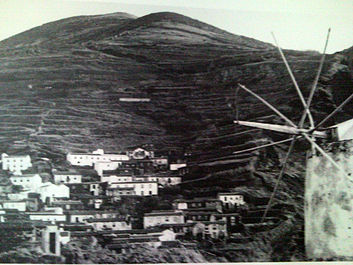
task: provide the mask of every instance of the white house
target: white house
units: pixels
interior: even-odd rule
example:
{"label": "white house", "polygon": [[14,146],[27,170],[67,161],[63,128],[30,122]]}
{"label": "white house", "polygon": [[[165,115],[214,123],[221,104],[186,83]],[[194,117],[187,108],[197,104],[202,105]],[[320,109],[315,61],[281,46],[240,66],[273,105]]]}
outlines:
{"label": "white house", "polygon": [[57,256],[61,256],[61,245],[63,245],[67,244],[70,240],[70,232],[64,231],[63,228],[59,228],[57,225],[53,224],[47,224],[40,232],[41,237],[40,239],[43,252],[47,254],[53,254]]}
{"label": "white house", "polygon": [[86,220],[87,223],[92,225],[95,231],[112,230],[131,230],[132,228],[131,223],[124,217],[117,217],[115,218],[93,218]]}
{"label": "white house", "polygon": [[181,224],[185,223],[184,214],[180,211],[154,211],[150,213],[146,213],[144,216],[144,228],[145,228],[162,225],[165,224]]}
{"label": "white house", "polygon": [[136,195],[143,196],[147,196],[158,195],[158,182],[156,181],[133,181],[129,182],[116,182],[110,183],[108,184],[109,188],[133,188]]}
{"label": "white house", "polygon": [[333,137],[340,141],[348,140],[352,140],[353,138],[353,119],[351,119],[346,121],[335,125],[331,127],[330,126],[331,132]]}
{"label": "white house", "polygon": [[131,159],[137,159],[135,160],[144,159],[149,159],[154,158],[154,153],[153,151],[149,151],[142,148],[137,148],[131,151],[128,151],[128,155],[129,155]]}
{"label": "white house", "polygon": [[177,185],[181,183],[183,177],[179,176],[171,175],[173,176],[157,176],[158,182],[160,184],[164,186],[168,186]]}
{"label": "white house", "polygon": [[172,171],[176,171],[181,168],[186,167],[186,163],[174,163],[170,164],[170,170]]}
{"label": "white house", "polygon": [[82,175],[78,173],[74,172],[66,171],[61,171],[53,170],[53,172],[54,180],[55,184],[66,183],[81,183],[82,181]]}
{"label": "white house", "polygon": [[198,236],[202,236],[202,238],[209,237],[216,239],[218,238],[227,236],[227,229],[225,221],[219,220],[221,221],[209,221],[197,222],[195,226],[193,228],[193,236],[197,237]]}
{"label": "white house", "polygon": [[218,195],[218,199],[222,201],[223,206],[227,209],[229,208],[233,208],[235,206],[240,207],[238,206],[245,205],[244,196],[237,193],[234,193],[230,192],[228,193],[219,193]]}
{"label": "white house", "polygon": [[12,172],[17,172],[15,173],[20,174],[20,172],[32,167],[31,159],[29,155],[7,155],[6,153],[2,153],[1,157],[2,161],[2,169],[4,170],[8,170]]}
{"label": "white house", "polygon": [[151,181],[155,182],[156,180],[158,183],[158,178],[156,176],[152,175],[146,175],[144,176],[140,175],[136,175],[138,176],[134,176],[133,179],[135,181]]}
{"label": "white house", "polygon": [[168,164],[168,158],[166,157],[156,157],[152,159],[154,167],[155,166],[167,166]]}
{"label": "white house", "polygon": [[101,182],[131,182],[133,181],[133,177],[128,175],[118,175],[108,174],[104,174],[101,178]]}
{"label": "white house", "polygon": [[92,152],[91,154],[79,153],[71,153],[67,154],[67,161],[71,163],[72,165],[81,166],[90,166],[92,167],[95,163],[99,162],[116,161],[126,161],[130,159],[128,155],[124,154],[106,154],[103,149],[96,149],[98,150]]}
{"label": "white house", "polygon": [[30,220],[37,221],[56,222],[65,222],[66,220],[66,216],[63,212],[63,209],[58,207],[54,208],[48,209],[46,209],[43,211],[32,212],[28,212],[26,213],[29,217]]}
{"label": "white house", "polygon": [[39,174],[25,174],[23,175],[14,175],[10,177],[10,181],[11,181],[13,185],[21,185],[24,189],[28,189],[32,191],[36,190],[38,187],[42,185],[42,179]]}
{"label": "white house", "polygon": [[36,192],[40,194],[40,197],[43,202],[46,202],[47,200],[51,201],[55,198],[69,198],[70,196],[70,188],[63,184],[54,184],[50,182],[47,182],[38,187]]}
{"label": "white house", "polygon": [[105,171],[109,171],[118,169],[122,164],[122,161],[99,161],[94,163],[94,169],[97,173],[99,176],[103,176],[104,172]]}
{"label": "white house", "polygon": [[106,211],[88,210],[69,210],[71,211],[66,211],[67,217],[67,221],[71,223],[75,223],[86,222],[87,224],[87,220],[95,218],[115,218],[120,216],[120,213],[112,211]]}
{"label": "white house", "polygon": [[26,201],[24,200],[0,200],[0,208],[5,209],[17,209],[17,210],[22,212],[26,211]]}
{"label": "white house", "polygon": [[8,193],[7,196],[9,199],[10,200],[24,200],[28,198],[28,194],[34,191],[32,191],[28,189],[17,193]]}

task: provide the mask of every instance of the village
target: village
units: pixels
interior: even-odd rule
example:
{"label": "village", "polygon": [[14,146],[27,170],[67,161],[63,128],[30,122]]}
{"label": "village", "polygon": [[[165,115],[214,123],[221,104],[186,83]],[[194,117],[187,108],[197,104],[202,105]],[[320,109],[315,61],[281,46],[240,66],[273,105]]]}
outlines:
{"label": "village", "polygon": [[[217,197],[197,197],[190,199],[179,198],[172,201],[172,207],[168,209],[139,209],[140,215],[131,214],[126,208],[126,201],[136,205],[136,200],[143,198],[147,206],[153,199],[159,198],[160,194],[164,190],[181,184],[187,167],[187,160],[177,160],[178,163],[170,162],[168,156],[156,156],[152,145],[146,145],[135,149],[114,153],[106,153],[101,149],[88,153],[68,153],[64,162],[70,166],[64,169],[53,166],[51,173],[44,176],[36,171],[29,154],[2,154],[1,158],[3,173],[1,184],[0,217],[0,228],[22,234],[27,239],[26,244],[39,247],[45,254],[60,256],[62,246],[72,241],[91,236],[96,237],[102,246],[118,252],[128,251],[131,246],[145,245],[154,248],[170,246],[190,246],[194,242],[206,239],[215,240],[225,240],[238,235],[242,229],[240,212],[246,205],[246,198],[242,195],[231,191],[218,193]],[[96,172],[89,176],[81,172]]]}

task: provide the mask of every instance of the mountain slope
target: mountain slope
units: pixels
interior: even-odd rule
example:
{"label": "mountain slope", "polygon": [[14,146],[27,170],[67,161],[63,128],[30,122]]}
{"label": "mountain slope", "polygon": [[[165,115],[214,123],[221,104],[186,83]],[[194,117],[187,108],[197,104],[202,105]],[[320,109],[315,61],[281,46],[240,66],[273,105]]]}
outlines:
{"label": "mountain slope", "polygon": [[[69,151],[87,151],[97,148],[116,150],[133,145],[152,142],[160,149],[192,152],[189,160],[193,167],[187,179],[193,182],[183,187],[185,193],[192,193],[197,189],[200,195],[207,195],[233,187],[246,194],[252,205],[264,204],[271,194],[278,171],[278,164],[288,146],[282,145],[257,152],[234,156],[232,152],[280,139],[286,136],[237,126],[233,124],[237,109],[241,120],[262,121],[283,124],[272,112],[244,91],[236,91],[237,83],[243,84],[261,95],[295,122],[299,121],[303,108],[277,51],[272,45],[242,36],[237,36],[190,18],[175,13],[157,13],[138,18],[127,14],[115,13],[109,15],[77,17],[49,23],[0,42],[0,101],[1,151],[9,152],[15,149],[26,149],[35,156],[62,158]],[[353,90],[352,71],[352,50],[327,56],[313,104],[313,117],[319,121]],[[303,166],[305,144],[299,143],[290,163],[290,175],[285,176],[281,185],[276,205],[293,204],[294,208],[280,213],[283,223],[276,230],[277,235],[294,233],[302,230]],[[306,97],[309,93],[321,55],[316,53],[286,50],[285,54]],[[265,234],[243,248],[260,248],[263,238],[272,247],[273,255],[285,252],[276,239]],[[336,119],[343,120],[352,115],[352,108],[348,106]],[[119,98],[149,98],[149,102],[122,102]],[[274,259],[269,252],[252,260]],[[192,181],[201,176],[204,181]],[[240,256],[238,261],[245,260],[245,256]],[[287,254],[281,260],[291,257]],[[303,254],[299,246],[297,252]]]}

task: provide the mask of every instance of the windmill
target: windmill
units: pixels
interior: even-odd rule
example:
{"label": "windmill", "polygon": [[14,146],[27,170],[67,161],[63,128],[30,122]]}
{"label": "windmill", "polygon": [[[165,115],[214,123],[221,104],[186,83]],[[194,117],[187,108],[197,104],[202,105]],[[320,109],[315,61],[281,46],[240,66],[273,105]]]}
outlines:
{"label": "windmill", "polygon": [[[345,100],[330,114],[320,122],[316,124],[310,112],[310,108],[323,66],[330,32],[329,28],[326,40],[323,55],[309,95],[307,100],[305,100],[288,63],[274,35],[272,35],[299,97],[304,109],[298,126],[263,98],[240,83],[237,90],[242,89],[254,96],[273,111],[287,123],[282,125],[245,121],[235,120],[235,124],[279,132],[293,136],[288,139],[232,153],[238,154],[286,142],[290,142],[289,148],[284,158],[282,166],[273,191],[263,216],[263,221],[273,201],[281,179],[285,172],[287,163],[296,141],[301,138],[310,143],[312,155],[307,159],[305,187],[305,244],[307,259],[353,259],[353,253],[353,177],[351,173],[353,169],[353,119],[327,128],[323,128],[324,124],[336,114],[353,98],[353,93]],[[316,138],[322,138],[329,142],[336,142],[340,145],[348,146],[348,151],[328,152],[316,142]],[[304,127],[307,117],[309,121],[309,128]]]}

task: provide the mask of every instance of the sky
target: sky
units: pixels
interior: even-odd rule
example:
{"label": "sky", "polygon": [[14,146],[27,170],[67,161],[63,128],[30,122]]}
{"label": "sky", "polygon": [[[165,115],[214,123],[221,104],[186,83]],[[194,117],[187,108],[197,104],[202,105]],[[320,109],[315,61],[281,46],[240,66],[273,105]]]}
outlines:
{"label": "sky", "polygon": [[45,23],[72,16],[101,14],[117,12],[126,12],[137,16],[141,16],[156,12],[168,11],[179,13],[215,26],[235,34],[250,37],[267,42],[274,43],[271,32],[275,34],[280,46],[287,49],[323,51],[328,28],[332,28],[327,53],[333,53],[353,46],[353,0],[124,0],[0,0],[0,41],[16,34]]}

